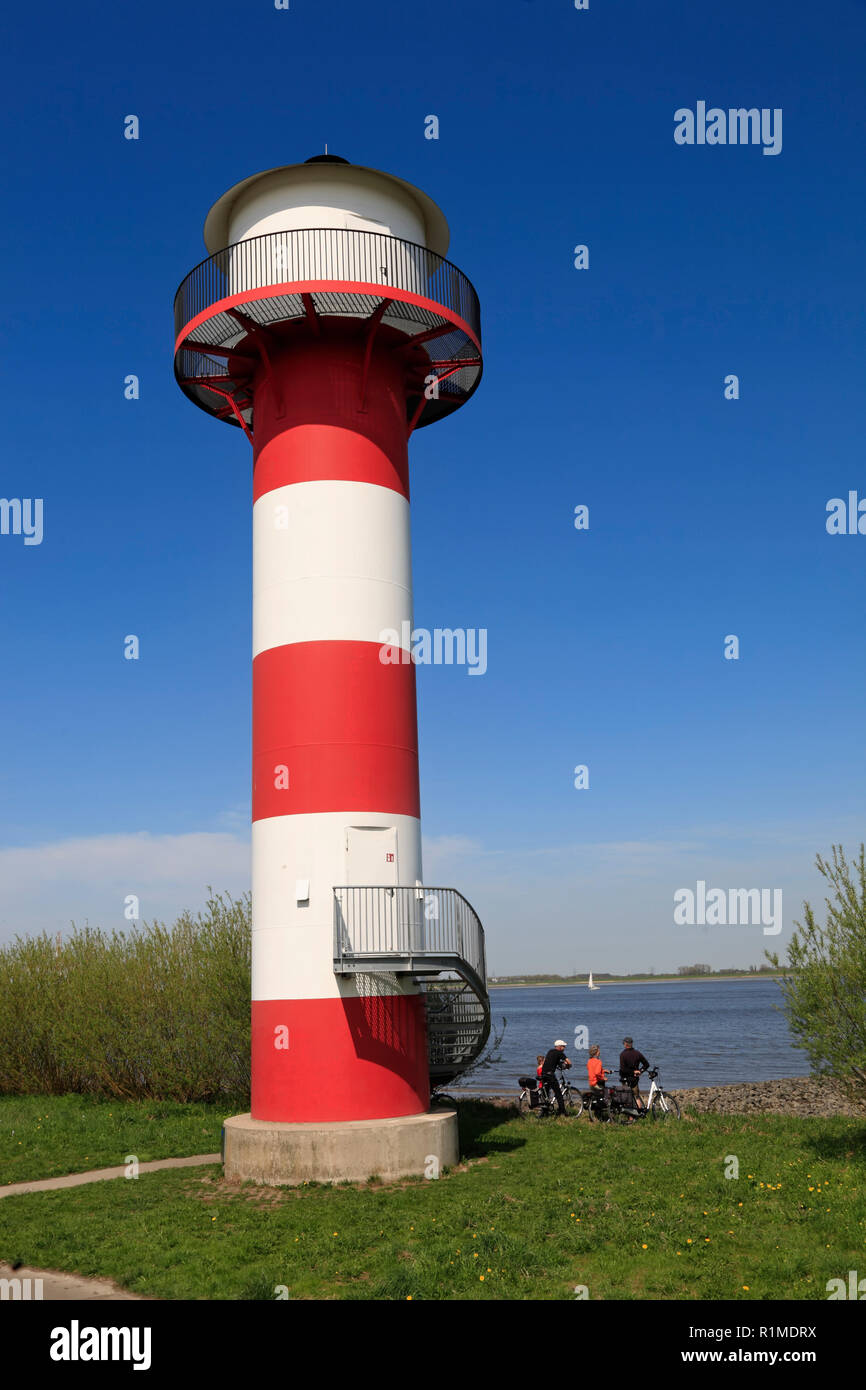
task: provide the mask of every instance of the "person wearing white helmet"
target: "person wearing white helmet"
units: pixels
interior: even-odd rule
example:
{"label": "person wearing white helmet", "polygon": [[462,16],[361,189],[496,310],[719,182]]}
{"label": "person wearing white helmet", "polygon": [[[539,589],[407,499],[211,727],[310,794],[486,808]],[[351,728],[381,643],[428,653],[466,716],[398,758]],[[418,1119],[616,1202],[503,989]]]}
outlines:
{"label": "person wearing white helmet", "polygon": [[560,1038],[547,1053],[542,1064],[542,1083],[551,1090],[556,1100],[559,1116],[565,1116],[566,1111],[557,1075],[557,1071],[563,1068],[570,1068],[572,1064],[565,1054],[566,1042]]}

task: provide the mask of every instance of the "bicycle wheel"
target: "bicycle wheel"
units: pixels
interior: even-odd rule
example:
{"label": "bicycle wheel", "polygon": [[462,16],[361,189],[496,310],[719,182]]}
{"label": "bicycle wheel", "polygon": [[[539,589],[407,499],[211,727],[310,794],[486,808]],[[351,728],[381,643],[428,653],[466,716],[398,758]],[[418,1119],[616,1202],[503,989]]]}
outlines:
{"label": "bicycle wheel", "polygon": [[675,1097],[660,1090],[653,1099],[651,1113],[653,1120],[663,1121],[682,1118],[679,1104]]}
{"label": "bicycle wheel", "polygon": [[612,1123],[624,1126],[635,1122],[632,1116],[628,1114],[619,1107],[610,1111],[609,1118]]}
{"label": "bicycle wheel", "polygon": [[568,1085],[563,1090],[563,1097],[567,1111],[577,1117],[582,1114],[584,1106],[582,1094],[578,1091],[574,1090]]}

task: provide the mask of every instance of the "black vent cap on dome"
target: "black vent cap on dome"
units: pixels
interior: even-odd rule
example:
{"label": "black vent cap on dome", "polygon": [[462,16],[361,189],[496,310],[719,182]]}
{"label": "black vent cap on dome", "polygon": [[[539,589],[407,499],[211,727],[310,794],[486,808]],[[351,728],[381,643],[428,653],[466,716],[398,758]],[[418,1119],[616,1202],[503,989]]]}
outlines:
{"label": "black vent cap on dome", "polygon": [[323,163],[349,164],[351,162],[341,157],[329,154],[321,154],[309,158],[303,162],[306,164]]}

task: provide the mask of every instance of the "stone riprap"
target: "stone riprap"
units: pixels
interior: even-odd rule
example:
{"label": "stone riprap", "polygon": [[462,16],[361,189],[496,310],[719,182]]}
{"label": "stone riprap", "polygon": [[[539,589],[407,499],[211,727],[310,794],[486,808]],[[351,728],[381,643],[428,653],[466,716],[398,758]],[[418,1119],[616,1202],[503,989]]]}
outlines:
{"label": "stone riprap", "polygon": [[[866,1101],[851,1101],[838,1082],[807,1077],[684,1089],[670,1088],[684,1109],[699,1113],[742,1114],[769,1113],[821,1117],[844,1116],[866,1119]],[[455,1089],[452,1094],[485,1101],[506,1107],[516,1106],[516,1095],[470,1093]],[[648,1094],[648,1086],[645,1080],[640,1091],[645,1101]]]}

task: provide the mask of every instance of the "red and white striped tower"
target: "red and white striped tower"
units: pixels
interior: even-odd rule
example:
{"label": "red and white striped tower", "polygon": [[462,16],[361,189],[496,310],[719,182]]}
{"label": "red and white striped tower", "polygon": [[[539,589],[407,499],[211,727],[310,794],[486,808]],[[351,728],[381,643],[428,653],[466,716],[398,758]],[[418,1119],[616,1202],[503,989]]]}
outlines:
{"label": "red and white striped tower", "polygon": [[481,369],[478,299],[469,283],[444,257],[449,235],[443,215],[424,193],[389,175],[322,156],[246,179],[223,196],[207,215],[204,238],[210,255],[181,285],[176,300],[176,374],[184,392],[207,412],[244,429],[253,444],[252,1122],[324,1126],[422,1115],[428,1111],[429,1083],[424,1000],[411,973],[335,973],[335,890],[344,885],[420,885],[422,881],[415,672],[408,650],[413,618],[410,541],[408,439],[413,430],[454,411],[476,388]]}

